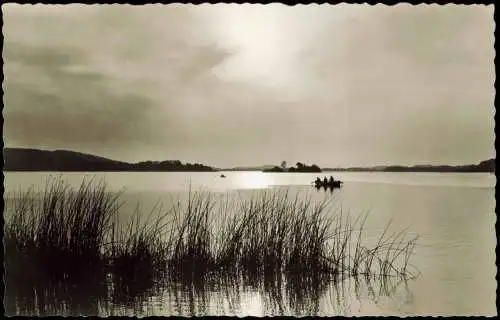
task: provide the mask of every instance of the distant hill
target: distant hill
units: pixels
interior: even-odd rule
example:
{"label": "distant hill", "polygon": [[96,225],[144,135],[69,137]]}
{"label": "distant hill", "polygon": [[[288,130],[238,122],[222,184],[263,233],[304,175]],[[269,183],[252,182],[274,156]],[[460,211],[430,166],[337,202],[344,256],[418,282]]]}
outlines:
{"label": "distant hill", "polygon": [[200,164],[184,164],[177,160],[157,161],[149,161],[133,163],[123,162],[88,154],[78,152],[63,150],[50,151],[46,150],[19,148],[6,148],[3,150],[4,160],[4,171],[216,171],[214,168]]}
{"label": "distant hill", "polygon": [[391,172],[495,172],[495,158],[483,161],[478,164],[464,165],[457,166],[441,165],[426,165],[404,166],[388,166],[366,167],[335,168],[326,168],[322,170],[327,171],[350,171]]}

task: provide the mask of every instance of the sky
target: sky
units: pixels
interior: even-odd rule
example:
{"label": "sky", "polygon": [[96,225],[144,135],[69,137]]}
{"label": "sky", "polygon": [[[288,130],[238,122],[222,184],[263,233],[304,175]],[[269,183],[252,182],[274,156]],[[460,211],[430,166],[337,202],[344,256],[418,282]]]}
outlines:
{"label": "sky", "polygon": [[126,161],[160,160],[175,159],[223,167],[304,162],[325,167],[400,164],[460,164],[475,163],[495,156],[494,139],[494,25],[492,5],[375,5],[257,5],[217,4],[189,5],[181,4],[136,6],[122,5],[30,5],[2,4],[4,44],[3,50],[4,68],[4,144],[9,147],[74,150]]}

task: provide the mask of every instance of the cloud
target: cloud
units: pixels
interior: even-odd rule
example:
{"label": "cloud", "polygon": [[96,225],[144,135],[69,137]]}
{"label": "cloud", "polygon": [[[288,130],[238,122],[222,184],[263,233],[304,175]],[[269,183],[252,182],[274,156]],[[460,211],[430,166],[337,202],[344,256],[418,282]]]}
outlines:
{"label": "cloud", "polygon": [[[196,26],[190,27],[190,13],[183,7],[169,8],[160,19],[154,17],[157,8],[152,7],[133,10],[129,7],[113,6],[100,11],[97,6],[83,7],[74,5],[67,9],[60,6],[52,6],[50,10],[45,6],[22,7],[13,6],[6,10],[4,31],[5,39],[3,58],[5,62],[5,120],[4,137],[6,144],[14,144],[60,148],[104,149],[105,144],[114,149],[132,149],[146,145],[154,148],[162,145],[166,148],[189,142],[189,133],[185,130],[188,117],[183,111],[185,95],[196,93],[205,82],[216,81],[210,73],[211,69],[225,58],[225,53],[207,43],[190,38],[198,37],[191,32]],[[162,28],[157,22],[165,23]]]}
{"label": "cloud", "polygon": [[317,75],[311,82],[311,100],[321,97],[316,105],[316,112],[321,113],[330,108],[332,116],[319,120],[327,127],[326,123],[334,118],[339,125],[330,129],[332,135],[341,136],[337,144],[340,149],[348,149],[347,142],[353,153],[363,154],[364,159],[372,158],[371,162],[470,162],[494,154],[493,139],[493,110],[494,89],[493,8],[482,6],[414,6],[401,4],[391,7],[386,6],[356,7],[357,14],[343,21],[342,30],[344,34],[338,41],[327,41],[333,33],[339,33],[337,29],[323,33],[324,37],[317,37],[315,45],[311,46],[307,63],[311,74]]}
{"label": "cloud", "polygon": [[130,160],[175,158],[221,165],[274,163],[285,159],[289,161],[310,161],[328,165],[431,162],[475,162],[493,154],[493,103],[494,93],[493,6],[387,6],[331,5],[286,7],[281,5],[264,6],[208,5],[180,5],[44,6],[4,5],[4,66],[5,116],[4,139],[6,144],[46,148],[67,148]]}
{"label": "cloud", "polygon": [[[5,82],[5,140],[8,145],[11,139],[28,145],[50,143],[56,142],[58,147],[76,144],[86,147],[104,143],[110,143],[116,146],[141,144],[146,139],[157,136],[161,138],[169,134],[177,133],[179,129],[174,121],[158,123],[159,106],[146,96],[132,93],[116,93],[106,88],[109,82],[114,81],[104,74],[92,71],[72,71],[71,66],[85,63],[84,53],[75,50],[67,51],[61,48],[38,47],[8,43],[4,52],[4,60],[6,61]],[[169,132],[168,128],[176,129]]]}

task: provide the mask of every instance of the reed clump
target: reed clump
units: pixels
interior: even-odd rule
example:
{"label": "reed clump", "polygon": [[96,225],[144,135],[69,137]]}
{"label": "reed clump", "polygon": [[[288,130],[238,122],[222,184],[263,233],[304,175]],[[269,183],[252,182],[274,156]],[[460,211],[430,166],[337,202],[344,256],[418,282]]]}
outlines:
{"label": "reed clump", "polygon": [[61,180],[55,179],[49,179],[43,191],[36,191],[32,188],[25,192],[15,194],[11,212],[6,212],[5,236],[4,240],[7,272],[23,271],[27,267],[31,267],[47,274],[67,274],[84,268],[88,271],[89,267],[100,267],[102,256],[101,248],[106,239],[108,232],[112,227],[112,217],[117,213],[120,206],[118,199],[119,194],[107,192],[106,185],[102,182],[92,180],[84,181],[77,190],[71,189]]}
{"label": "reed clump", "polygon": [[339,212],[332,212],[329,200],[314,204],[310,197],[301,198],[297,195],[292,198],[288,192],[263,192],[224,211],[222,220],[226,222],[217,233],[216,246],[212,250],[216,266],[225,270],[233,269],[260,274],[269,274],[282,273],[294,276],[316,274],[324,274],[334,276],[415,276],[410,267],[409,260],[416,244],[416,238],[407,239],[404,231],[389,235],[389,223],[375,245],[363,245],[362,234],[367,216],[361,217],[353,221],[350,216]]}
{"label": "reed clump", "polygon": [[178,203],[166,211],[160,205],[145,216],[139,208],[126,224],[119,222],[120,194],[108,192],[105,183],[93,180],[83,181],[79,188],[72,189],[59,179],[49,180],[43,192],[36,192],[32,189],[15,196],[10,212],[6,213],[5,240],[6,276],[24,278],[31,272],[33,277],[50,275],[60,278],[75,277],[95,269],[108,271],[114,281],[124,284],[138,281],[151,284],[140,290],[146,291],[163,279],[203,279],[229,273],[242,274],[252,277],[267,277],[279,274],[293,277],[317,275],[333,277],[339,276],[380,275],[412,276],[409,261],[417,239],[406,240],[404,232],[388,236],[388,227],[375,245],[363,245],[362,234],[366,218],[351,221],[350,216],[330,211],[328,201],[315,203],[308,197],[290,196],[288,192],[263,192],[246,200],[218,203],[211,193],[191,192],[186,205]]}

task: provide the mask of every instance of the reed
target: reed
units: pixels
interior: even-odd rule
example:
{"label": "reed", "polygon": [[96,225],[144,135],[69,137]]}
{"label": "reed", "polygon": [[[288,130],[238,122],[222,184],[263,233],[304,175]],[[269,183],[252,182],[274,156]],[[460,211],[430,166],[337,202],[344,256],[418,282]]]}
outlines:
{"label": "reed", "polygon": [[246,200],[217,202],[211,193],[190,191],[187,203],[183,205],[179,202],[166,211],[159,204],[146,216],[138,206],[128,223],[119,223],[120,193],[109,193],[105,183],[93,180],[84,180],[78,189],[72,189],[59,179],[51,179],[40,193],[30,190],[17,194],[10,213],[6,214],[5,239],[6,275],[23,277],[30,272],[39,277],[39,269],[56,277],[76,277],[80,273],[91,272],[91,268],[110,271],[116,281],[127,283],[139,280],[152,285],[158,278],[203,279],[208,275],[232,272],[257,277],[275,276],[281,274],[293,277],[317,274],[332,276],[412,276],[410,260],[417,238],[406,240],[404,231],[388,236],[389,224],[375,245],[362,244],[362,233],[367,216],[354,220],[347,214],[332,211],[327,200],[316,204],[308,197],[290,196],[289,192],[267,192],[259,193]]}
{"label": "reed", "polygon": [[119,194],[107,192],[105,183],[93,180],[84,180],[76,190],[68,187],[62,180],[54,179],[49,179],[43,191],[36,191],[32,188],[25,192],[20,192],[15,195],[11,212],[6,213],[5,236],[6,270],[12,272],[21,271],[28,266],[49,274],[68,274],[92,266],[100,267],[102,256],[101,248],[112,225],[112,218],[120,209]]}

